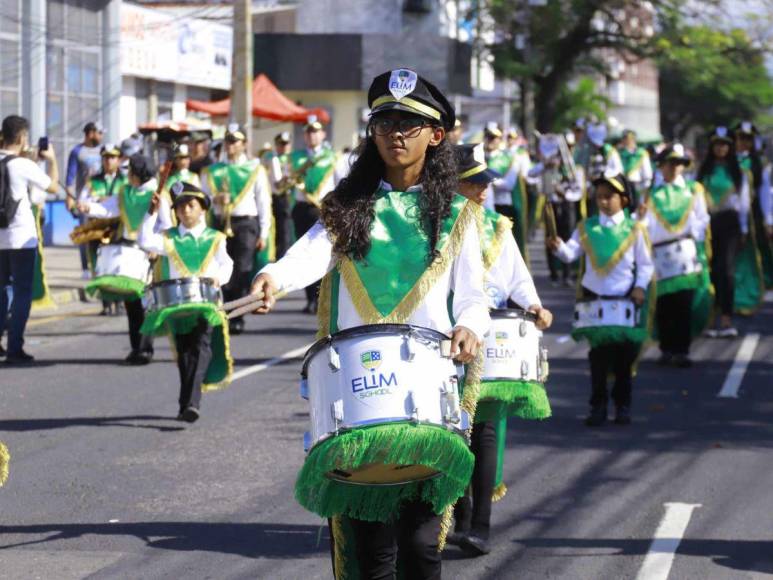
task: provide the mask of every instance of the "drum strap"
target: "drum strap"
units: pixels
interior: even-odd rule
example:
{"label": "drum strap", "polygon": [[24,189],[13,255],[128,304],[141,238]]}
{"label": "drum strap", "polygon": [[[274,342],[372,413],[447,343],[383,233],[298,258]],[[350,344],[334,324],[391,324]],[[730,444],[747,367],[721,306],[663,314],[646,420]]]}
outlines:
{"label": "drum strap", "polygon": [[656,248],[668,245],[687,239],[692,239],[692,236],[689,234],[687,234],[682,236],[669,240],[664,241],[653,244],[653,248]]}

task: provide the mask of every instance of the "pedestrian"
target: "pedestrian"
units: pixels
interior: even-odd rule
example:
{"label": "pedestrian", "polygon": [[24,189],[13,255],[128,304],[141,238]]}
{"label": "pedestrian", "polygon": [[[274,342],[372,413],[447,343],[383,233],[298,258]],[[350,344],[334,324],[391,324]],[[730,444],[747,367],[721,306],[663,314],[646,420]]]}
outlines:
{"label": "pedestrian", "polygon": [[692,365],[689,355],[693,324],[692,320],[696,289],[700,288],[704,279],[703,265],[699,258],[698,245],[704,242],[709,219],[706,207],[703,187],[697,182],[684,180],[683,171],[692,162],[679,142],[665,146],[656,159],[663,181],[652,188],[645,204],[640,207],[639,214],[653,244],[657,289],[656,324],[661,353],[658,364],[686,368]]}
{"label": "pedestrian", "polygon": [[[452,336],[451,352],[462,364],[473,361],[490,322],[483,286],[483,269],[475,221],[478,207],[453,193],[457,187],[456,161],[452,146],[444,138],[453,126],[456,113],[437,87],[408,69],[399,69],[376,76],[367,94],[371,115],[367,137],[349,175],[323,200],[321,218],[279,261],[264,268],[253,283],[253,292],[265,295],[262,313],[272,308],[276,291],[299,289],[325,276],[320,294],[319,323],[321,335],[364,325],[386,323],[396,319],[448,333]],[[394,441],[411,448],[411,463],[451,455],[444,446],[454,446],[453,477],[442,470],[439,476],[424,481],[388,486],[352,485],[327,478],[328,466],[307,459],[296,483],[296,499],[309,510],[332,519],[335,577],[353,574],[363,578],[394,578],[399,561],[409,578],[441,578],[440,536],[442,515],[462,494],[472,471],[472,457],[463,440],[445,430],[433,430],[432,437],[442,438],[443,445],[428,442],[422,429],[409,424],[389,424],[331,438],[321,453],[345,470],[354,450],[365,463],[386,452],[378,437],[397,428]],[[451,297],[455,324],[450,321],[448,302]],[[474,396],[475,384],[469,383],[468,399]]]}
{"label": "pedestrian", "polygon": [[699,168],[696,179],[701,183],[707,192],[706,199],[710,216],[711,238],[711,275],[716,294],[715,309],[719,314],[716,326],[706,331],[706,335],[711,338],[732,338],[739,335],[733,324],[736,288],[736,268],[738,255],[749,232],[750,199],[749,180],[741,168],[736,155],[732,135],[726,126],[719,126],[711,133],[709,149]]}
{"label": "pedestrian", "polygon": [[[100,172],[102,164],[101,147],[104,130],[100,124],[95,122],[87,122],[83,129],[84,139],[71,150],[68,159],[65,186],[68,196],[66,203],[68,210],[72,211],[77,210],[77,198],[87,183],[89,178]],[[81,262],[82,277],[87,280],[91,275],[88,259],[88,250],[86,245],[80,245],[79,250]],[[85,216],[78,216],[81,225],[87,221]]]}
{"label": "pedestrian", "polygon": [[276,259],[280,259],[291,245],[293,237],[291,214],[291,208],[294,201],[293,196],[293,183],[290,156],[292,149],[292,140],[289,132],[283,131],[274,137],[274,150],[269,162],[270,166],[269,172],[271,177],[272,187],[272,207],[275,225],[275,233]]}
{"label": "pedestrian", "polygon": [[[230,124],[226,133],[224,143],[227,161],[208,165],[202,176],[202,187],[212,198],[219,229],[227,235],[227,250],[234,263],[231,279],[223,289],[224,297],[228,302],[248,295],[255,262],[255,254],[267,248],[271,232],[271,191],[267,173],[259,160],[247,158],[246,149],[247,137],[237,124]],[[243,317],[238,317],[230,320],[230,333],[241,334],[244,328]]]}
{"label": "pedestrian", "polygon": [[622,164],[624,173],[632,187],[633,197],[631,211],[635,210],[643,200],[653,180],[653,170],[649,154],[645,148],[638,145],[636,139],[636,132],[631,129],[627,129],[623,132],[618,151]]}
{"label": "pedestrian", "polygon": [[[503,464],[508,415],[532,419],[550,417],[550,407],[545,389],[541,384],[507,381],[488,382],[483,380],[470,444],[476,461],[471,482],[464,497],[459,500],[455,508],[455,529],[448,542],[459,546],[467,555],[478,556],[489,553],[490,520],[493,500],[502,498],[506,488],[501,477]],[[537,327],[542,331],[552,324],[552,314],[542,306],[531,275],[515,243],[509,218],[495,212],[481,208],[484,212],[478,228],[485,274],[484,285],[491,309],[515,307],[534,313]],[[486,166],[483,144],[460,146],[456,148],[459,159],[459,193],[476,204],[484,204],[488,183],[501,176]]]}
{"label": "pedestrian", "polygon": [[[4,118],[2,124],[2,148],[0,152],[0,338],[8,328],[7,346],[5,350],[0,345],[0,356],[6,356],[6,364],[29,364],[35,359],[23,350],[24,334],[31,306],[38,245],[38,230],[32,205],[45,202],[45,192],[54,193],[58,190],[59,171],[53,146],[49,143],[47,148],[37,151],[37,157],[47,163],[46,173],[32,160],[25,157],[25,153],[29,147],[29,122],[23,117],[11,115]],[[9,297],[6,289],[10,285],[14,294],[9,316]]]}
{"label": "pedestrian", "polygon": [[[645,227],[628,216],[624,210],[630,202],[630,192],[624,175],[600,176],[593,181],[599,214],[582,220],[567,243],[556,237],[548,240],[549,248],[563,261],[569,263],[584,257],[578,301],[591,302],[594,306],[605,310],[604,303],[617,305],[617,311],[627,313],[626,321],[635,321],[637,317],[629,308],[630,302],[639,309],[644,305],[647,291],[654,271]],[[590,344],[589,358],[591,374],[590,412],[585,423],[591,427],[602,426],[607,421],[608,403],[607,378],[609,373],[614,374],[614,384],[611,394],[616,410],[615,423],[626,425],[631,422],[632,368],[642,344],[647,336],[646,316],[641,316],[639,323],[627,326],[611,324],[603,316],[593,319],[593,326],[576,328],[572,335],[575,340],[587,339]]]}
{"label": "pedestrian", "polygon": [[[224,387],[229,383],[233,365],[230,355],[227,319],[216,302],[200,302],[174,305],[163,305],[148,314],[142,327],[143,335],[153,335],[171,333],[174,341],[180,380],[179,407],[178,419],[191,423],[199,419],[202,390]],[[143,221],[138,240],[142,248],[161,257],[156,282],[196,277],[213,280],[218,288],[231,278],[233,262],[226,252],[226,235],[206,225],[206,214],[211,204],[210,198],[195,185],[185,181],[178,181],[171,188],[173,208],[177,219],[177,226],[159,232],[158,213],[162,198],[156,194]]]}

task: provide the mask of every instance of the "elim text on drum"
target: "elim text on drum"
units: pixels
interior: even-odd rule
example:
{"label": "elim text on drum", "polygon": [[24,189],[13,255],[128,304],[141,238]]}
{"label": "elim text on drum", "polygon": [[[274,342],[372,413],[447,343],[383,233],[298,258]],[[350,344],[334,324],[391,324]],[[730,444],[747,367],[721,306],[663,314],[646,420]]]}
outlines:
{"label": "elim text on drum", "polygon": [[361,353],[360,357],[360,361],[363,367],[371,373],[353,378],[351,380],[352,393],[358,393],[358,398],[362,398],[380,395],[391,394],[390,390],[385,387],[398,386],[396,373],[392,372],[387,376],[381,373],[377,373],[376,369],[381,365],[382,359],[380,351],[372,350]]}

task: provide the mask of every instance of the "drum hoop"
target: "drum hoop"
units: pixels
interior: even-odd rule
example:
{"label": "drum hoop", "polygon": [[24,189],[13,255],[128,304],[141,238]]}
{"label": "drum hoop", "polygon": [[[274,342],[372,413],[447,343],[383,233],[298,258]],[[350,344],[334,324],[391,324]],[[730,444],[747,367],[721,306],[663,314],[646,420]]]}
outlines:
{"label": "drum hoop", "polygon": [[422,326],[405,324],[386,323],[384,324],[377,324],[363,325],[349,328],[327,336],[316,341],[308,350],[304,356],[301,376],[306,378],[308,367],[312,359],[318,352],[331,343],[363,335],[390,335],[407,333],[417,335],[427,339],[441,341],[451,338],[439,331]]}
{"label": "drum hoop", "polygon": [[535,313],[521,309],[492,309],[490,313],[491,319],[518,319],[536,323],[537,319],[537,315]]}
{"label": "drum hoop", "polygon": [[197,277],[189,277],[185,278],[179,278],[159,281],[149,285],[148,289],[151,290],[158,288],[172,286],[180,286],[184,283],[197,284],[201,284],[201,283],[212,286],[215,286],[215,282],[213,278]]}

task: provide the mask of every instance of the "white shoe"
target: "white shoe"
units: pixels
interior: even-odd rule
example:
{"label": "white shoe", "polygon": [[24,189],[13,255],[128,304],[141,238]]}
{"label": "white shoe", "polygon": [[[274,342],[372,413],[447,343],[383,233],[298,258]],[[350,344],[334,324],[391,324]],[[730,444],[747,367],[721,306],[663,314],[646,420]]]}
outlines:
{"label": "white shoe", "polygon": [[719,331],[716,329],[711,328],[713,329],[707,329],[704,334],[707,338],[718,338],[719,336]]}
{"label": "white shoe", "polygon": [[738,332],[736,328],[732,327],[726,327],[728,328],[723,328],[718,331],[718,336],[721,338],[734,338],[738,337]]}
{"label": "white shoe", "polygon": [[83,270],[82,273],[81,278],[84,280],[90,280],[92,276],[91,272],[88,270]]}

